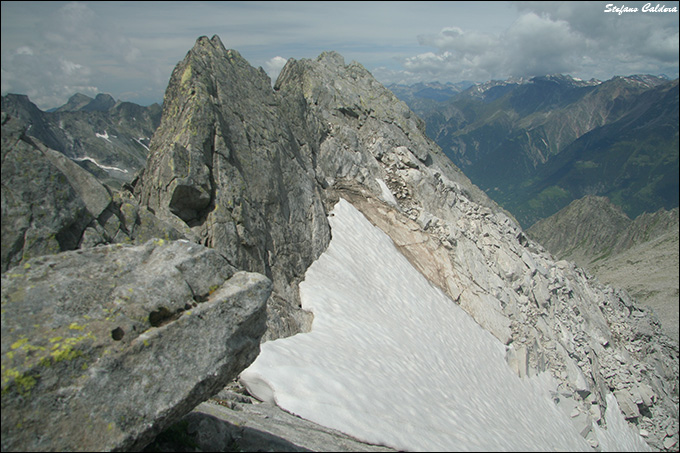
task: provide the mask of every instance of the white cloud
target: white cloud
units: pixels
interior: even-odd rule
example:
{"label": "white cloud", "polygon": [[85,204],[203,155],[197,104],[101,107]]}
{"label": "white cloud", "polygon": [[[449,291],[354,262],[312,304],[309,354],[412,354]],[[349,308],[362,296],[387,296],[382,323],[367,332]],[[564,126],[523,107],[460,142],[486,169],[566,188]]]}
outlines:
{"label": "white cloud", "polygon": [[497,35],[477,32],[467,32],[457,27],[445,28],[435,35],[418,37],[421,44],[437,47],[437,52],[428,52],[408,58],[404,62],[404,66],[409,72],[424,73],[431,78],[442,78],[452,80],[473,80],[482,81],[492,78],[503,78],[511,76],[529,76],[568,71],[574,67],[574,60],[582,55],[584,41],[578,33],[571,30],[567,21],[555,20],[530,12],[522,15],[511,27]]}
{"label": "white cloud", "polygon": [[16,54],[19,55],[33,55],[33,50],[28,46],[22,46],[16,50]]}
{"label": "white cloud", "polygon": [[[10,92],[25,94],[41,108],[45,109],[61,105],[77,92],[90,95],[99,93],[98,86],[106,86],[105,90],[117,96],[124,90],[115,91],[114,86],[124,84],[126,80],[138,80],[140,91],[149,85],[149,81],[140,81],[154,71],[149,68],[150,59],[145,59],[142,51],[132,43],[110,18],[96,13],[87,3],[72,2],[60,6],[30,24],[32,33],[25,36],[15,48],[2,49],[2,67],[3,73],[2,94]],[[154,88],[161,94],[167,83],[170,73],[169,69],[162,82]]]}
{"label": "white cloud", "polygon": [[90,71],[82,65],[63,59],[60,62],[60,66],[64,74],[70,77],[72,76],[76,76],[80,75],[85,76],[89,75]]}
{"label": "white cloud", "polygon": [[271,79],[273,84],[275,82],[278,76],[288,60],[280,56],[276,56],[265,62],[264,67],[265,70]]}
{"label": "white cloud", "polygon": [[[597,2],[522,2],[508,3],[424,2],[385,2],[167,2],[161,7],[151,2],[44,2],[40,8],[31,7],[31,2],[2,2],[2,47],[3,95],[9,91],[25,93],[30,89],[45,101],[37,101],[41,107],[53,107],[66,101],[69,96],[57,95],[66,86],[98,87],[120,99],[143,103],[160,102],[173,68],[200,36],[218,34],[227,48],[237,49],[253,66],[262,66],[275,81],[286,57],[314,58],[325,50],[338,50],[347,61],[358,60],[383,83],[427,81],[480,81],[545,72],[567,72],[582,78],[661,72],[678,77],[678,14],[613,15],[600,11],[605,7]],[[57,98],[56,105],[42,103]],[[74,65],[61,65],[62,59]],[[69,74],[78,80],[68,80]]]}
{"label": "white cloud", "polygon": [[678,77],[678,29],[677,14],[643,14],[615,15],[604,13],[604,5],[594,2],[514,2],[520,14],[510,26],[495,33],[467,30],[456,26],[444,27],[437,33],[417,36],[420,44],[435,49],[402,59],[404,71],[400,73],[385,74],[391,83],[403,78],[413,81],[446,81],[503,79],[512,76],[531,76],[552,73],[569,73],[576,76],[606,78],[616,75],[627,75],[641,72],[648,73],[666,72],[672,77]]}
{"label": "white cloud", "polygon": [[65,58],[58,57],[40,52],[18,52],[14,54],[2,55],[2,94],[15,93],[28,95],[32,102],[44,109],[62,105],[72,95],[77,92],[89,95],[98,94],[98,88],[92,84],[91,75],[91,70],[85,66]]}

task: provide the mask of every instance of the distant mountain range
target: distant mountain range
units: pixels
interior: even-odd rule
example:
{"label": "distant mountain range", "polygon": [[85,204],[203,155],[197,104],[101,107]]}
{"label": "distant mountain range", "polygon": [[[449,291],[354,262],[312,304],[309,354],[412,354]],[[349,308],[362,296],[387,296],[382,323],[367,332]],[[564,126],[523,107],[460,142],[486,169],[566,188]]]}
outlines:
{"label": "distant mountain range", "polygon": [[526,79],[513,79],[476,84],[455,94],[449,86],[429,85],[429,91],[416,84],[411,90],[395,85],[389,87],[426,122],[428,134],[474,183],[515,216],[524,228],[555,213],[573,201],[587,195],[607,196],[632,219],[644,212],[653,212],[661,208],[670,209],[678,206],[678,81],[660,77],[641,75],[614,78],[604,82],[595,80],[585,81],[564,75],[550,75]]}
{"label": "distant mountain range", "polygon": [[61,152],[111,186],[118,187],[132,180],[136,172],[145,165],[150,141],[153,134],[160,122],[161,108],[157,103],[145,108],[134,103],[117,101],[109,94],[99,94],[94,98],[81,94],[74,94],[65,105],[46,112],[41,110],[24,95],[9,94],[2,97],[2,112],[7,114],[25,123],[27,135],[37,138],[49,147]]}

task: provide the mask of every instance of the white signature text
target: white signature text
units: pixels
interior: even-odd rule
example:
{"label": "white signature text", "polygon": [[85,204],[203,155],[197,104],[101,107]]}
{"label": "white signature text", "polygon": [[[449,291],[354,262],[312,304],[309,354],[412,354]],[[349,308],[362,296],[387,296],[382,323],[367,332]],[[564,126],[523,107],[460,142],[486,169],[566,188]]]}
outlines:
{"label": "white signature text", "polygon": [[616,13],[620,15],[624,13],[634,13],[641,12],[645,13],[649,12],[656,13],[678,13],[678,7],[666,7],[666,5],[658,4],[654,6],[650,3],[646,3],[642,8],[622,6],[617,6],[613,4],[606,4],[604,12],[609,13]]}

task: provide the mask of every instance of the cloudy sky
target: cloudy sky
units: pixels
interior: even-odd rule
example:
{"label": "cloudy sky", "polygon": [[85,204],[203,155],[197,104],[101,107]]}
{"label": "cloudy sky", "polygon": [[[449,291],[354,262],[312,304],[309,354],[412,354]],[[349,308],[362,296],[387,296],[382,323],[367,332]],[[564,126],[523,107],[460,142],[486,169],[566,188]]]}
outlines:
{"label": "cloudy sky", "polygon": [[[25,93],[43,110],[63,104],[76,91],[92,96],[104,91],[119,99],[146,105],[161,101],[172,70],[200,36],[218,34],[226,47],[238,50],[254,67],[262,66],[274,79],[288,58],[314,58],[326,49],[340,52],[347,61],[358,60],[383,83],[483,81],[561,72],[585,79],[608,79],[615,75],[662,74],[678,78],[678,2],[661,3],[677,12],[643,12],[644,2],[606,2],[367,2],[57,2],[1,2],[2,93]],[[616,12],[620,7],[638,8],[638,12]]]}

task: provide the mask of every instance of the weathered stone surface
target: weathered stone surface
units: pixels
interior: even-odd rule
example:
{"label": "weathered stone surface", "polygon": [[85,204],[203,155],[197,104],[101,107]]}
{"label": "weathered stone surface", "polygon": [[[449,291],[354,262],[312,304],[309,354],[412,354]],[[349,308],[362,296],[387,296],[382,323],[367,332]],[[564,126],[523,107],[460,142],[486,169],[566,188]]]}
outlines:
{"label": "weathered stone surface", "polygon": [[173,72],[165,97],[161,124],[152,141],[147,166],[135,190],[144,206],[149,206],[158,216],[175,224],[178,229],[187,230],[193,239],[216,249],[237,267],[266,275],[273,280],[274,291],[270,305],[268,338],[291,335],[300,331],[309,323],[309,316],[299,310],[297,286],[307,268],[327,246],[330,232],[312,168],[312,153],[292,133],[286,116],[280,113],[279,99],[272,90],[270,80],[263,71],[253,68],[235,50],[226,50],[216,35],[211,39],[202,37]]}
{"label": "weathered stone surface", "polygon": [[626,419],[633,419],[639,417],[640,413],[638,408],[628,391],[624,390],[618,390],[613,393]]}
{"label": "weathered stone surface", "polygon": [[85,247],[117,242],[130,243],[142,243],[153,237],[177,240],[183,236],[179,231],[156,217],[123,192],[115,194],[90,174],[61,153],[47,147],[36,139],[25,135],[24,124],[2,113],[2,271],[21,264],[29,258]]}
{"label": "weathered stone surface", "polygon": [[185,241],[169,242],[158,238],[140,246],[114,245],[61,253],[32,259],[2,275],[2,450],[80,450],[91,451],[141,448],[162,430],[218,391],[254,360],[266,327],[265,303],[271,291],[270,281],[259,274],[238,272],[216,251]]}

